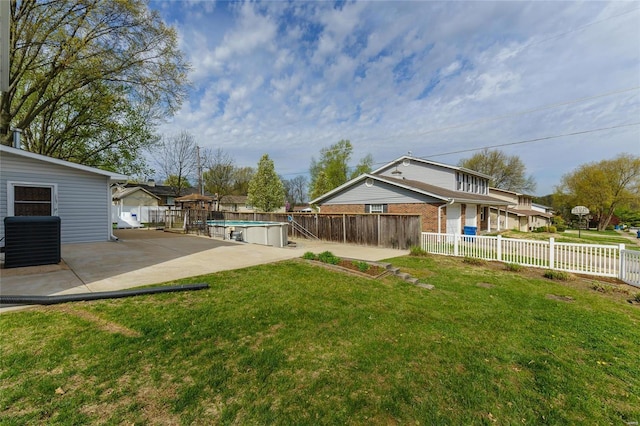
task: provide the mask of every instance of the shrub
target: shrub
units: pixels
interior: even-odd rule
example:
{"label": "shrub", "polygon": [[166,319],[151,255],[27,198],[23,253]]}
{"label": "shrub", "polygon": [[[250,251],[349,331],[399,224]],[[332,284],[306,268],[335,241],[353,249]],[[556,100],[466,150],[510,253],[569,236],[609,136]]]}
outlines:
{"label": "shrub", "polygon": [[591,289],[603,293],[610,293],[612,292],[612,288],[611,286],[600,283],[594,283],[591,287]]}
{"label": "shrub", "polygon": [[542,275],[546,278],[554,280],[566,281],[569,280],[570,276],[568,272],[562,271],[552,270],[548,270]]}
{"label": "shrub", "polygon": [[305,252],[303,256],[302,257],[303,259],[312,260],[317,260],[317,256],[313,253],[311,252]]}
{"label": "shrub", "polygon": [[542,226],[533,230],[533,232],[540,233],[549,231],[548,230],[548,228],[546,226]]}
{"label": "shrub", "polygon": [[562,225],[559,224],[555,225],[557,232],[561,233],[566,231],[567,228],[566,225]]}
{"label": "shrub", "polygon": [[427,252],[423,250],[420,246],[416,245],[414,245],[410,247],[410,255],[413,256],[426,256],[427,254]]}
{"label": "shrub", "polygon": [[370,269],[370,265],[366,262],[362,261],[353,261],[353,265],[357,267],[360,272],[365,272],[369,270]]}
{"label": "shrub", "polygon": [[557,231],[557,227],[555,226],[549,226],[548,228],[548,232],[551,233],[556,233]]}
{"label": "shrub", "polygon": [[505,264],[505,266],[506,270],[514,272],[518,272],[522,270],[523,268],[523,266],[519,264],[511,263]]}
{"label": "shrub", "polygon": [[486,261],[482,259],[469,257],[464,257],[463,260],[463,262],[469,264],[479,266],[485,265],[486,263]]}
{"label": "shrub", "polygon": [[324,263],[332,264],[335,265],[339,263],[340,262],[340,258],[328,251],[327,251],[320,253],[318,256],[318,260]]}

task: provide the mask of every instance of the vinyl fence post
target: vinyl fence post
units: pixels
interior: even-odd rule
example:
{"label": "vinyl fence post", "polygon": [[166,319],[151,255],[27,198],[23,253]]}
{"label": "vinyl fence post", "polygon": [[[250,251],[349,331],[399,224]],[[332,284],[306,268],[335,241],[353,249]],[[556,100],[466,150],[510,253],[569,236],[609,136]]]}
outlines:
{"label": "vinyl fence post", "polygon": [[549,237],[549,268],[554,270],[555,266],[555,245],[554,243],[555,241],[553,237]]}
{"label": "vinyl fence post", "polygon": [[497,235],[496,242],[496,260],[498,261],[502,261],[502,239],[501,235]]}
{"label": "vinyl fence post", "polygon": [[625,256],[624,255],[625,248],[625,244],[619,244],[619,248],[618,250],[619,254],[618,259],[618,272],[617,276],[619,280],[620,278],[622,281],[625,277],[624,271],[626,267],[624,260]]}
{"label": "vinyl fence post", "polygon": [[459,242],[460,238],[459,234],[455,234],[453,235],[454,239],[454,256],[458,256],[459,252]]}

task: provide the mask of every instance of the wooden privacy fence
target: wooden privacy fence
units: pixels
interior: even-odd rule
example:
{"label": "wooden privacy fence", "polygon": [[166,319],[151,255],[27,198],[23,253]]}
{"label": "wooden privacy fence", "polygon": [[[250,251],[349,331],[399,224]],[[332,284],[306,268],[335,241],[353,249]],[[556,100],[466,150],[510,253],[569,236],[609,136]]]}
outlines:
{"label": "wooden privacy fence", "polygon": [[534,267],[561,270],[575,273],[619,278],[629,284],[640,287],[640,252],[625,249],[625,244],[613,245],[559,243],[552,238],[547,241],[515,239],[504,238],[500,236],[482,236],[430,233],[422,232],[422,249],[429,253],[486,259]]}
{"label": "wooden privacy fence", "polygon": [[259,213],[223,212],[225,220],[269,221],[294,223],[298,226],[288,226],[288,238],[308,238],[310,234],[321,240],[335,242],[403,249],[408,249],[412,246],[420,244],[421,222],[421,215],[365,214],[338,214],[306,213]]}

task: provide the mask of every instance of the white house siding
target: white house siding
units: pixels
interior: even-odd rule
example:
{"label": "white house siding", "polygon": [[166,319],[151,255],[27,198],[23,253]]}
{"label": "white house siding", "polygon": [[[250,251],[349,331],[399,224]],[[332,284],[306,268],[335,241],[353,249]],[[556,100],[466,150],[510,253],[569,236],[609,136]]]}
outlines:
{"label": "white house siding", "polygon": [[345,205],[362,204],[398,204],[442,202],[442,200],[437,200],[431,197],[423,196],[417,193],[393,186],[383,182],[378,181],[374,181],[373,186],[367,187],[364,180],[346,190],[338,193],[334,196],[323,201],[322,204],[341,204]]}
{"label": "white house siding", "polygon": [[446,168],[441,166],[412,161],[406,166],[401,162],[398,164],[397,169],[402,174],[392,174],[396,170],[396,166],[390,167],[377,173],[379,175],[391,177],[396,179],[401,178],[418,181],[450,190],[456,190],[456,185],[455,170]]}
{"label": "white house siding", "polygon": [[2,218],[0,222],[0,238],[4,237],[4,219],[7,215],[7,182],[11,181],[37,183],[57,184],[58,215],[61,219],[61,235],[62,243],[103,241],[109,240],[109,227],[110,221],[108,210],[111,196],[108,186],[108,177],[29,158],[18,156],[3,152],[0,158],[0,214]]}

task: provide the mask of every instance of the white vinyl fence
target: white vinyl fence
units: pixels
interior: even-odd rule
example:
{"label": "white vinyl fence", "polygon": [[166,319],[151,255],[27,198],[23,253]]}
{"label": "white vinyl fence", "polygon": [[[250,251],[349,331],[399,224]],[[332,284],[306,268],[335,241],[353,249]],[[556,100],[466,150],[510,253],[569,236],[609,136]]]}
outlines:
{"label": "white vinyl fence", "polygon": [[128,213],[140,223],[156,223],[165,221],[166,212],[170,209],[166,206],[124,206],[114,205],[112,208],[112,221],[115,223],[119,217],[123,217],[123,213]]}
{"label": "white vinyl fence", "polygon": [[533,267],[553,269],[576,273],[619,278],[629,284],[640,287],[640,252],[625,249],[625,244],[609,245],[558,243],[552,238],[547,241],[528,240],[504,238],[500,236],[478,236],[451,234],[428,233],[422,232],[422,249],[429,253],[453,256],[469,257],[517,264]]}

